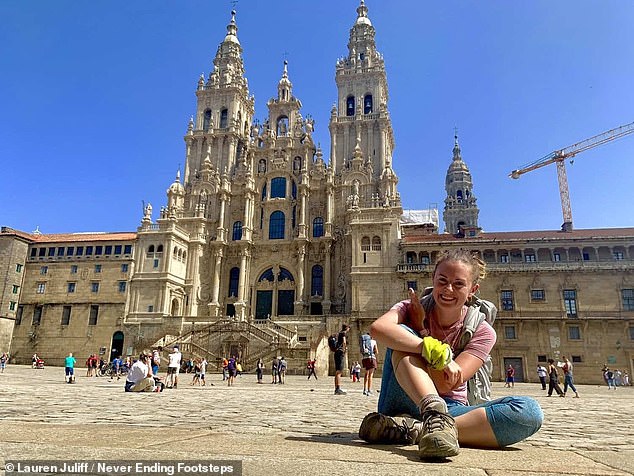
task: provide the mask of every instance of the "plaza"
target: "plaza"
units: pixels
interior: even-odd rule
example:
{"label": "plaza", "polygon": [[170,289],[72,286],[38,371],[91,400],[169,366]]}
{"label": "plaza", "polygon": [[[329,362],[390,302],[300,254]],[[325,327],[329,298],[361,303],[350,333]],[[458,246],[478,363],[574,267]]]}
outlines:
{"label": "plaza", "polygon": [[617,475],[634,474],[634,436],[631,423],[631,410],[634,405],[634,389],[622,387],[615,391],[604,386],[578,385],[581,399],[548,397],[538,384],[519,384],[508,390],[499,382],[494,382],[494,397],[512,394],[533,396],[541,403],[545,416],[544,425],[538,433],[522,443],[497,451],[463,448],[458,456],[441,463],[424,463],[419,460],[415,446],[402,447],[367,444],[358,439],[357,431],[363,416],[376,409],[377,398],[362,395],[362,384],[343,379],[348,395],[334,397],[332,377],[307,380],[304,376],[288,376],[286,385],[270,385],[270,376],[265,375],[264,384],[258,385],[254,374],[245,374],[237,378],[235,387],[226,387],[219,374],[208,374],[208,381],[215,386],[190,386],[192,374],[181,374],[178,389],[161,393],[133,394],[123,392],[124,377],[119,381],[101,377],[85,377],[85,369],[76,368],[76,385],[64,384],[63,367],[35,368],[10,364],[0,376],[0,443],[2,450],[0,469],[3,475],[6,460],[70,460],[111,461],[131,460],[149,462],[171,460],[203,461],[218,460],[241,460],[244,475],[320,475],[353,474],[376,475],[392,474],[467,475]]}

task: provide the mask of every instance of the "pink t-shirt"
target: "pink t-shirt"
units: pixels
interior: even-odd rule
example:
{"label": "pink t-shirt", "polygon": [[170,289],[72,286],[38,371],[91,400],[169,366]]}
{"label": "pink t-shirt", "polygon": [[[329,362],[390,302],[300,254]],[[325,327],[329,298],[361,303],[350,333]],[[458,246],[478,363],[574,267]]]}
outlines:
{"label": "pink t-shirt", "polygon": [[[485,321],[477,328],[472,337],[463,350],[465,352],[476,357],[484,362],[487,358],[496,341],[496,331]],[[418,333],[422,337],[429,335],[444,342],[449,343],[455,355],[455,349],[459,342],[466,313],[466,308],[464,306],[461,318],[448,328],[443,328],[433,319],[428,319],[430,329],[423,329]],[[465,382],[448,393],[441,394],[441,396],[453,399],[467,404],[467,383]],[[405,300],[394,305],[391,309],[398,312],[400,321],[413,328],[412,323],[406,318],[411,304],[409,300]]]}

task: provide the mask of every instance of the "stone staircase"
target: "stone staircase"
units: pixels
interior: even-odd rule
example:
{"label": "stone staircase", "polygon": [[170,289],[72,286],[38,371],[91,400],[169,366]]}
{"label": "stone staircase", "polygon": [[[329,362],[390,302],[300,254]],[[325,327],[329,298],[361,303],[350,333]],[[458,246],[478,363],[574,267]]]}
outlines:
{"label": "stone staircase", "polygon": [[194,329],[179,336],[167,335],[155,342],[153,347],[162,346],[165,354],[176,344],[184,355],[200,358],[204,357],[210,364],[218,364],[226,355],[226,346],[239,341],[243,346],[246,342],[245,352],[242,358],[244,368],[253,368],[259,358],[266,360],[271,359],[276,355],[283,355],[286,349],[293,349],[299,345],[297,331],[289,329],[270,320],[258,321],[254,323],[227,318],[222,318],[214,323]]}

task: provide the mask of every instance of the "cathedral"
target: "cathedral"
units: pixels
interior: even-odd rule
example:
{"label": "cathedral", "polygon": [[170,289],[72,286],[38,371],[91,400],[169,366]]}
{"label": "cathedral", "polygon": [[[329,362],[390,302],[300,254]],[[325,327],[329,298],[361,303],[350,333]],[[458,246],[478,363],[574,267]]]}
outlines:
{"label": "cathedral", "polygon": [[[516,366],[518,380],[536,380],[534,366],[552,356],[571,355],[580,382],[598,380],[601,365],[608,362],[634,371],[634,229],[486,233],[481,229],[474,185],[456,136],[446,175],[442,234],[437,210],[403,211],[393,166],[395,143],[389,111],[386,69],[364,1],[360,1],[348,40],[348,55],[335,63],[336,101],[329,114],[330,149],[325,152],[313,141],[314,121],[293,93],[292,68],[284,61],[275,96],[267,101],[264,121],[255,120],[254,98],[249,94],[234,11],[213,60],[213,70],[199,78],[196,89],[196,113],[185,130],[185,168],[167,188],[166,202],[157,212],[147,203],[137,231],[128,233],[45,235],[4,228],[0,234],[0,269],[6,277],[0,316],[0,351],[9,349],[17,361],[28,361],[34,351],[57,364],[69,350],[80,356],[98,353],[106,358],[137,353],[141,348],[179,344],[185,355],[204,356],[214,364],[229,354],[238,356],[250,368],[256,359],[286,355],[290,370],[303,371],[307,358],[315,358],[323,375],[332,364],[326,338],[344,323],[352,324],[352,342],[379,316],[405,296],[408,286],[420,290],[430,283],[436,254],[448,247],[463,247],[478,253],[489,265],[490,277],[482,286],[482,296],[496,303],[500,311],[495,327],[499,337],[493,358],[500,378],[508,364]],[[359,353],[352,345],[350,359]]]}

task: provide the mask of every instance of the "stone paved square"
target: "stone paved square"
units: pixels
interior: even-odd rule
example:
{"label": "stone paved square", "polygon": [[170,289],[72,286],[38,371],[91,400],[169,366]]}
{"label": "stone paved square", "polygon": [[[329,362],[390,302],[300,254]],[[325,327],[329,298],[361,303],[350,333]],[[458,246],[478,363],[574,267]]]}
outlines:
{"label": "stone paved square", "polygon": [[518,384],[512,389],[505,389],[499,381],[494,384],[494,395],[521,394],[536,397],[545,411],[545,424],[539,432],[528,440],[505,450],[495,451],[463,448],[460,455],[445,463],[423,463],[418,459],[415,446],[399,447],[366,444],[358,439],[357,430],[364,415],[376,408],[377,398],[362,395],[362,384],[344,380],[347,396],[333,396],[333,377],[308,380],[302,376],[289,376],[286,385],[270,385],[270,376],[259,386],[251,373],[238,377],[235,387],[228,388],[217,374],[210,374],[209,381],[215,386],[191,387],[191,374],[181,374],[178,389],[156,394],[131,394],[123,392],[123,382],[102,377],[87,378],[78,368],[76,385],[64,384],[63,368],[48,367],[39,371],[26,366],[9,365],[0,378],[0,438],[2,449],[2,470],[6,459],[159,460],[207,460],[240,459],[245,475],[359,474],[556,475],[613,475],[634,474],[634,435],[631,416],[634,405],[634,391],[631,387],[608,391],[607,387],[579,386],[580,399],[549,397],[536,384]]}

